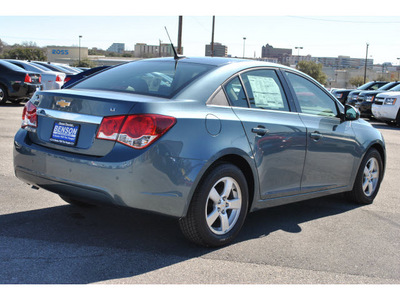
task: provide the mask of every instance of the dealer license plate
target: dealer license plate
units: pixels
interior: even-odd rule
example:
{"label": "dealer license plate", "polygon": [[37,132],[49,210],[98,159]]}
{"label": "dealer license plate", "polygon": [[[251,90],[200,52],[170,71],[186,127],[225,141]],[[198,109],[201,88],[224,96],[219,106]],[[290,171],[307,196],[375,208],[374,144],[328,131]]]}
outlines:
{"label": "dealer license plate", "polygon": [[61,144],[70,146],[74,146],[76,143],[79,131],[79,125],[62,122],[55,122],[55,123],[50,140],[50,141]]}

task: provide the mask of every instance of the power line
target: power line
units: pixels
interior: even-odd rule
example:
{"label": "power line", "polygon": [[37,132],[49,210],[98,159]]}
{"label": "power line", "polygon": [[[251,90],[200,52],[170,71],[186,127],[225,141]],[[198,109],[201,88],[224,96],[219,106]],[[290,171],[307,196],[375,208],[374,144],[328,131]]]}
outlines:
{"label": "power line", "polygon": [[363,21],[345,20],[326,19],[310,17],[294,16],[289,16],[287,17],[294,18],[305,19],[309,20],[320,21],[330,22],[341,23],[350,23],[369,24],[400,24],[400,20],[398,21]]}

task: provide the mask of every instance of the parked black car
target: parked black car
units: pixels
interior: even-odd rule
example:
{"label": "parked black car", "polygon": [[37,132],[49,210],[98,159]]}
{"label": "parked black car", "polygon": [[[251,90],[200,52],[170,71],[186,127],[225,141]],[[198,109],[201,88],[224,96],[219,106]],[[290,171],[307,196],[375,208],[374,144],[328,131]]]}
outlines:
{"label": "parked black car", "polygon": [[371,108],[377,94],[387,91],[391,91],[394,88],[400,85],[400,81],[395,81],[397,82],[390,82],[386,84],[378,89],[374,91],[366,91],[359,93],[358,98],[355,104],[355,107],[359,109],[361,116],[366,117],[372,117],[372,115]]}
{"label": "parked black car", "polygon": [[64,84],[61,88],[65,88],[80,80],[89,76],[93,74],[103,70],[109,68],[109,66],[98,66],[100,67],[95,67],[84,71],[77,74],[71,75],[67,75],[65,79],[64,80]]}
{"label": "parked black car", "polygon": [[349,93],[355,89],[336,89],[330,92],[343,104],[345,104]]}
{"label": "parked black car", "polygon": [[363,85],[352,91],[348,94],[347,101],[346,103],[354,106],[357,101],[359,93],[360,93],[363,91],[371,91],[376,90],[388,83],[390,82],[386,81],[372,81],[367,83],[366,83]]}
{"label": "parked black car", "polygon": [[5,104],[8,100],[12,102],[17,103],[30,98],[37,89],[42,89],[41,78],[41,74],[27,71],[9,62],[5,61],[0,61],[0,104]]}

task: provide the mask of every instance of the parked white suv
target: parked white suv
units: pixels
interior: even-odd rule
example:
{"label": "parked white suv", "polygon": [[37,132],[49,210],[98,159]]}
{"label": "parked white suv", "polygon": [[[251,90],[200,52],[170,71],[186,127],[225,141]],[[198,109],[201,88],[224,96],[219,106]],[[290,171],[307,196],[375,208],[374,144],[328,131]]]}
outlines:
{"label": "parked white suv", "polygon": [[390,123],[395,122],[400,127],[400,114],[399,110],[400,106],[400,92],[387,92],[385,93],[381,93],[377,95],[371,109],[373,116],[377,119]]}

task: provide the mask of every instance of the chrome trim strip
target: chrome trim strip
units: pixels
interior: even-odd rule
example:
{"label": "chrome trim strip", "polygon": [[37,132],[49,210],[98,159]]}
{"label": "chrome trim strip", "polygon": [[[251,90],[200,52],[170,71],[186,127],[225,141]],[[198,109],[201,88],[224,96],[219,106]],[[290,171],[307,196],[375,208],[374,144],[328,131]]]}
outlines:
{"label": "chrome trim strip", "polygon": [[103,117],[90,115],[73,113],[71,112],[66,112],[54,110],[38,108],[37,113],[37,115],[51,118],[56,119],[70,121],[74,121],[84,123],[97,124],[101,124]]}

